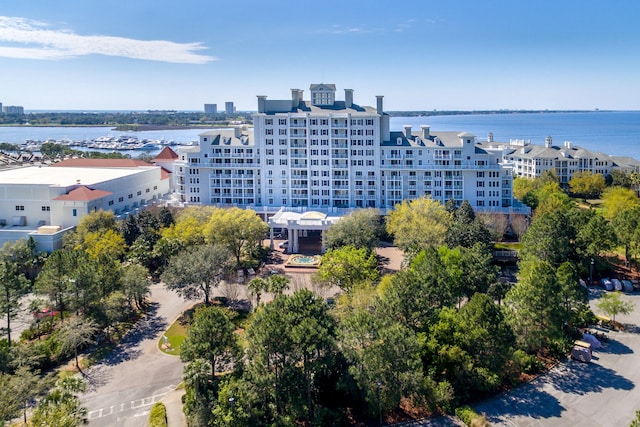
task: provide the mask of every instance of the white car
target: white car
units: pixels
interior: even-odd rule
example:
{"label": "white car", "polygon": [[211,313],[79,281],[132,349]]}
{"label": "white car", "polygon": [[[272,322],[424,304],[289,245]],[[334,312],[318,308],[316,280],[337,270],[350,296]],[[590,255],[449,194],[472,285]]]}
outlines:
{"label": "white car", "polygon": [[285,242],[281,242],[278,246],[280,248],[287,248],[288,246],[288,241],[283,241]]}

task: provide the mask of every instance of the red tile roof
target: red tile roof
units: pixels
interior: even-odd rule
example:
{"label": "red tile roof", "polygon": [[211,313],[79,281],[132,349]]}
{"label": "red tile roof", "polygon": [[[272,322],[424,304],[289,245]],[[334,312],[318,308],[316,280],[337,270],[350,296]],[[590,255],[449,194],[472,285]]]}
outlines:
{"label": "red tile roof", "polygon": [[85,186],[81,186],[72,190],[68,193],[57,197],[52,200],[82,201],[88,201],[95,200],[112,194],[114,193],[102,190],[93,190]]}
{"label": "red tile roof", "polygon": [[169,147],[166,147],[162,149],[162,151],[151,161],[154,162],[157,160],[174,160],[178,158],[179,157],[177,153]]}
{"label": "red tile roof", "polygon": [[69,159],[50,165],[53,167],[97,167],[108,168],[110,167],[117,168],[148,166],[153,166],[153,165],[144,161],[131,159],[93,159],[75,158],[73,159]]}

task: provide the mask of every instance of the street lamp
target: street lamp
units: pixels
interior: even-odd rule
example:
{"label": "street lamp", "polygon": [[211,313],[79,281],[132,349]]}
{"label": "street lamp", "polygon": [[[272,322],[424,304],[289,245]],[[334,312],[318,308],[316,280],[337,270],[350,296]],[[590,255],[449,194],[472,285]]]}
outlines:
{"label": "street lamp", "polygon": [[594,261],[592,258],[590,261],[590,279],[589,284],[590,286],[593,285],[593,273]]}

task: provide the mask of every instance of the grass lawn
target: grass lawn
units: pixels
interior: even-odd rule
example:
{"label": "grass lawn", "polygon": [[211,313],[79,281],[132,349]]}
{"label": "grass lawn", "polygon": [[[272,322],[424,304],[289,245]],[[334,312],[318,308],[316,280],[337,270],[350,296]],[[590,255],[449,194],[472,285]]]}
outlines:
{"label": "grass lawn", "polygon": [[521,250],[523,246],[521,242],[498,242],[494,243],[494,250],[513,250],[517,251]]}
{"label": "grass lawn", "polygon": [[158,343],[159,348],[165,353],[167,354],[179,356],[180,354],[180,347],[182,343],[186,337],[187,333],[187,328],[180,322],[180,318],[174,322],[164,334],[168,338],[169,348],[163,348],[164,341],[164,337],[161,337]]}

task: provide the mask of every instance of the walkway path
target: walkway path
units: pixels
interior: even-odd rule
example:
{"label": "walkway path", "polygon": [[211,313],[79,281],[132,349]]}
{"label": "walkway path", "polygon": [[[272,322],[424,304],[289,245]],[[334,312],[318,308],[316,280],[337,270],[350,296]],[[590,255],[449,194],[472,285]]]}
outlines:
{"label": "walkway path", "polygon": [[151,289],[151,308],[147,317],[136,326],[107,358],[87,370],[88,390],[82,398],[82,402],[88,410],[88,418],[91,426],[145,426],[151,406],[156,402],[172,396],[177,385],[181,382],[183,364],[177,357],[164,354],[158,349],[157,344],[162,334],[177,317],[187,308],[193,305],[193,301],[185,301],[174,293],[166,290],[162,285],[153,285]]}

